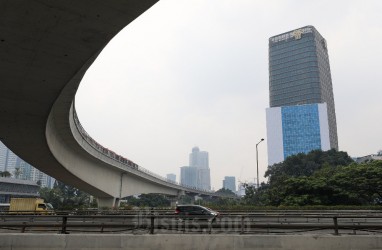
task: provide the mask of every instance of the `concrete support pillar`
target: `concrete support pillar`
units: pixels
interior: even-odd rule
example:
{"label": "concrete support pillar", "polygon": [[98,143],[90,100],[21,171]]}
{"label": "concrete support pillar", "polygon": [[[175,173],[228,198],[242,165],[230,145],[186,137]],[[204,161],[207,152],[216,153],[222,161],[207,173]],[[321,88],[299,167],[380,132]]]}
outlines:
{"label": "concrete support pillar", "polygon": [[179,200],[181,199],[181,197],[185,195],[185,191],[183,190],[178,190],[177,196],[173,197],[170,198],[171,202],[170,206],[174,208],[179,204]]}
{"label": "concrete support pillar", "polygon": [[184,190],[178,190],[178,195],[177,195],[179,199],[182,195],[183,196],[186,195]]}
{"label": "concrete support pillar", "polygon": [[199,200],[203,200],[202,196],[198,195],[195,195],[194,197],[194,201],[197,202]]}
{"label": "concrete support pillar", "polygon": [[175,208],[177,206],[178,202],[177,198],[176,200],[171,200],[170,206],[172,207],[170,208]]}
{"label": "concrete support pillar", "polygon": [[[117,207],[119,207],[115,205],[119,205],[119,200],[119,199],[112,197],[98,197],[97,200],[98,204],[98,208],[109,208],[109,209]],[[117,202],[118,204],[116,204]]]}

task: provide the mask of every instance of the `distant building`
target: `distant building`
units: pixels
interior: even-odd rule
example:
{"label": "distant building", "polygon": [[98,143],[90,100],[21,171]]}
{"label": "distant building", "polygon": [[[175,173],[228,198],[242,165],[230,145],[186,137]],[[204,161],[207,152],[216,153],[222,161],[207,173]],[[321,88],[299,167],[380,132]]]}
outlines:
{"label": "distant building", "polygon": [[377,152],[379,153],[360,157],[354,157],[353,160],[358,163],[362,163],[371,161],[376,160],[382,160],[382,150],[380,151]]}
{"label": "distant building", "polygon": [[197,169],[197,188],[207,190],[211,190],[210,172],[209,163],[209,157],[208,152],[204,151],[200,151],[198,147],[194,147],[192,150],[192,153],[190,153],[189,160],[189,166],[192,167],[196,167]]}
{"label": "distant building", "polygon": [[184,166],[182,167],[181,168],[181,178],[180,182],[182,185],[186,185],[192,187],[197,187],[197,183],[198,175],[197,169],[196,167]]}
{"label": "distant building", "polygon": [[225,176],[225,177],[223,181],[223,188],[228,189],[235,193],[236,193],[236,181],[234,176]]}
{"label": "distant building", "polygon": [[176,182],[176,175],[172,173],[171,174],[167,174],[166,177],[167,179],[173,182]]}
{"label": "distant building", "polygon": [[[301,28],[277,35],[269,38],[269,75],[270,107],[267,111],[267,136],[269,165],[282,161],[291,154],[306,153],[316,149],[327,150],[333,148],[338,150],[338,143],[336,119],[333,91],[327,45],[325,40],[313,26],[306,26]],[[308,135],[314,133],[313,137]],[[275,135],[274,131],[279,131]]]}
{"label": "distant building", "polygon": [[197,147],[195,147],[192,149],[192,153],[190,153],[189,158],[189,166],[195,167],[208,169],[209,167],[209,159],[208,152],[204,151],[199,151],[201,150]]}
{"label": "distant building", "polygon": [[12,178],[23,180],[28,180],[40,183],[42,187],[47,187],[52,188],[54,183],[55,179],[47,175],[24,161],[9,149],[0,141],[0,171],[8,171],[11,175]]}
{"label": "distant building", "polygon": [[12,178],[8,178],[0,177],[0,203],[9,203],[11,198],[14,197],[38,197],[39,195],[39,186],[35,183],[37,182],[26,180],[21,180]]}
{"label": "distant building", "polygon": [[253,182],[249,182],[247,183],[239,183],[238,188],[237,195],[242,197],[245,196],[245,185],[251,186],[255,187],[257,185]]}

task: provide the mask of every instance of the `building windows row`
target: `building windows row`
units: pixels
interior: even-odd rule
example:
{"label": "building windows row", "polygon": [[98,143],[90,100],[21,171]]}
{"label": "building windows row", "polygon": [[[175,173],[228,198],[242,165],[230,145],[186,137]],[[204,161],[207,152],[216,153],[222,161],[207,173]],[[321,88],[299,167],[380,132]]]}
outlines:
{"label": "building windows row", "polygon": [[319,80],[318,73],[316,74],[302,74],[294,76],[293,79],[289,80],[287,80],[283,78],[275,80],[272,80],[271,84],[270,85],[270,90],[276,90],[279,88],[285,88],[298,85],[302,85],[309,84],[309,83],[314,84],[318,83],[320,79]]}
{"label": "building windows row", "polygon": [[271,82],[279,80],[283,79],[282,80],[281,82],[296,80],[309,77],[318,77],[319,75],[318,69],[313,67],[311,68],[301,69],[283,73],[283,74],[274,75],[270,74],[270,80]]}
{"label": "building windows row", "polygon": [[312,61],[316,61],[317,63],[317,59],[314,54],[315,53],[304,53],[306,54],[297,55],[290,58],[289,57],[287,61],[283,60],[279,60],[269,64],[269,67],[271,71],[274,69],[285,68],[283,67],[297,65],[304,63],[306,63]]}
{"label": "building windows row", "polygon": [[273,61],[282,59],[289,58],[293,55],[299,54],[303,54],[311,52],[317,53],[315,47],[309,46],[309,43],[307,46],[303,47],[298,47],[293,50],[289,50],[282,53],[276,53],[272,52],[273,55],[271,55],[269,56],[270,60],[270,62],[274,62]]}
{"label": "building windows row", "polygon": [[271,93],[280,91],[286,89],[290,89],[296,91],[302,88],[313,88],[318,87],[319,89],[320,85],[319,78],[317,77],[305,77],[305,78],[294,81],[287,82],[281,81],[275,82],[274,84],[270,85],[269,89]]}
{"label": "building windows row", "polygon": [[272,107],[289,106],[299,104],[299,105],[317,103],[321,103],[321,101],[319,97],[316,96],[318,95],[313,94],[310,94],[306,95],[296,95],[292,97],[288,98],[280,97],[277,98],[273,97],[270,98],[271,106]]}
{"label": "building windows row", "polygon": [[271,66],[271,73],[272,75],[276,75],[287,72],[303,69],[307,68],[311,68],[313,67],[317,68],[317,61],[313,59],[311,59],[311,60],[307,62],[303,62],[296,64],[288,65],[287,67],[285,64],[283,68],[282,65],[280,65],[276,67]]}

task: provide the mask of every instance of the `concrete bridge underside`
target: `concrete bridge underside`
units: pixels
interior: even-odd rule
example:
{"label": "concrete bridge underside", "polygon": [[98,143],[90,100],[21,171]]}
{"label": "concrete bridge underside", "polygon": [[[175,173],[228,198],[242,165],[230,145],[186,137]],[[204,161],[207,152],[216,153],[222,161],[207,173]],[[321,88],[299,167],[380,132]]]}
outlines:
{"label": "concrete bridge underside", "polygon": [[156,0],[91,0],[69,1],[31,0],[1,0],[0,6],[0,140],[21,158],[45,173],[98,197],[100,206],[112,206],[117,198],[138,193],[162,193],[176,196],[185,192],[196,193],[203,193],[171,183],[121,163],[101,153],[85,140],[75,121],[74,98],[82,77],[101,51],[118,32],[158,1]]}

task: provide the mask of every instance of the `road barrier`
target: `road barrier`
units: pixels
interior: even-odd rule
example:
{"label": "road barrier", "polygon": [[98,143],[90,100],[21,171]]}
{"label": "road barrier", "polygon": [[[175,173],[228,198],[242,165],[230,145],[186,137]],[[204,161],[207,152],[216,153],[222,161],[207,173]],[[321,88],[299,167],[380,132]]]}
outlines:
{"label": "road barrier", "polygon": [[70,214],[38,215],[26,215],[0,214],[0,233],[17,232],[27,233],[36,232],[56,232],[61,234],[94,232],[103,233],[161,234],[165,233],[198,234],[217,234],[221,233],[236,234],[291,234],[311,232],[336,235],[345,234],[376,234],[382,232],[382,216],[379,212],[374,214],[368,213],[331,213],[325,214],[307,213],[301,214],[289,213],[248,213],[229,215],[231,214],[224,213],[213,219],[209,217],[199,216],[197,218],[189,219],[185,216],[179,216],[172,214],[166,214],[167,209],[161,212],[139,211],[134,214],[126,215],[80,215]]}

